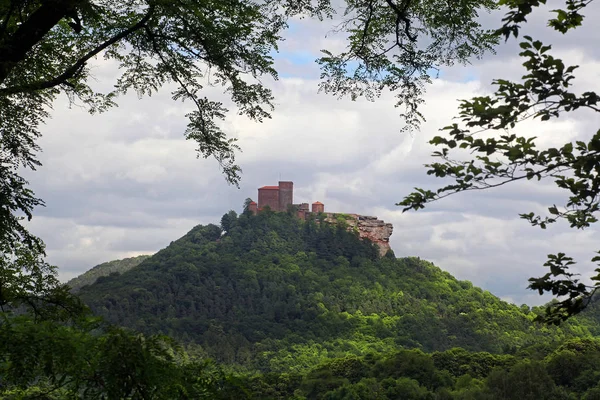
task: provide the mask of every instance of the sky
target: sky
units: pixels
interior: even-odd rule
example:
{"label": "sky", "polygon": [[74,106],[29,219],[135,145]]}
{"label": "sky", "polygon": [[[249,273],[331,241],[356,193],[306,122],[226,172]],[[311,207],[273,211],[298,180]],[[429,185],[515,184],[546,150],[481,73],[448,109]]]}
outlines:
{"label": "sky", "polygon": [[[256,199],[258,186],[277,184],[278,179],[294,181],[294,203],[323,201],[326,211],[373,215],[395,225],[390,243],[397,257],[417,256],[430,261],[460,279],[468,280],[510,302],[536,305],[548,300],[526,289],[528,277],[544,275],[546,254],[563,251],[581,261],[576,268],[585,276],[595,268],[587,261],[599,250],[597,228],[577,232],[560,223],[544,231],[518,218],[518,213],[543,211],[553,204],[564,204],[565,195],[550,182],[514,184],[492,191],[454,195],[418,211],[404,213],[395,205],[415,187],[436,188],[443,182],[428,176],[423,165],[434,160],[429,156],[435,149],[427,142],[456,117],[458,100],[491,93],[492,78],[517,78],[523,74],[516,40],[498,46],[496,54],[488,54],[466,66],[456,66],[444,70],[427,89],[423,111],[427,120],[418,132],[402,132],[403,122],[390,94],[375,101],[341,99],[318,92],[319,68],[314,61],[322,48],[341,48],[344,37],[331,35],[331,21],[294,20],[275,59],[281,79],[267,82],[274,93],[276,108],[271,119],[258,124],[232,111],[223,125],[230,135],[238,138],[242,151],[236,158],[243,170],[240,188],[228,185],[214,160],[197,159],[193,143],[184,140],[187,105],[171,101],[168,87],[149,98],[140,99],[134,94],[119,98],[119,107],[92,117],[81,107],[70,107],[65,99],[58,100],[43,130],[40,170],[26,174],[35,193],[45,201],[46,207],[36,209],[29,228],[46,242],[49,263],[59,266],[59,277],[65,281],[104,261],[157,252],[198,224],[219,223],[221,216],[232,209],[240,212],[247,196]],[[575,90],[597,89],[600,76],[600,31],[594,28],[600,21],[600,7],[593,2],[587,9],[584,26],[565,37],[546,28],[547,10],[535,13],[523,32],[553,45],[554,54],[581,66],[576,75]],[[539,137],[535,142],[543,148],[590,137],[599,124],[599,116],[581,113],[549,122],[529,121],[518,128],[517,133]],[[91,69],[99,85],[112,85],[118,74],[115,64],[97,59]],[[497,28],[501,13],[480,16],[485,27]],[[215,88],[207,88],[207,96],[227,102],[227,97]]]}

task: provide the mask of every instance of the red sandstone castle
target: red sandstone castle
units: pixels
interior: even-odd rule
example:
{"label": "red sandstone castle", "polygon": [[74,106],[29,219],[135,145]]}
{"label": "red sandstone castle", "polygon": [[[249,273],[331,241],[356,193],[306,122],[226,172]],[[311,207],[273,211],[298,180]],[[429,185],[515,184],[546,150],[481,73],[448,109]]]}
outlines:
{"label": "red sandstone castle", "polygon": [[308,203],[293,204],[293,182],[289,181],[279,181],[278,186],[263,186],[258,189],[258,204],[253,201],[249,204],[249,210],[256,213],[266,207],[268,207],[273,211],[287,211],[293,206],[297,208],[299,217],[304,218],[307,213],[311,212],[315,213],[324,212],[324,204],[318,201],[313,203],[310,212]]}
{"label": "red sandstone castle", "polygon": [[[312,213],[324,213],[324,204],[318,201],[313,203],[310,211],[308,203],[293,204],[293,182],[289,181],[280,181],[277,186],[263,186],[258,189],[258,204],[252,200],[247,207],[254,214],[267,207],[274,211],[287,211],[291,209],[295,209],[299,218],[303,220]],[[348,225],[348,229],[357,230],[359,237],[368,239],[379,246],[379,252],[381,256],[385,255],[390,249],[389,238],[393,230],[392,224],[387,223],[374,217],[355,214],[347,214],[325,213],[325,222],[336,223],[337,219],[336,216],[342,216]]]}

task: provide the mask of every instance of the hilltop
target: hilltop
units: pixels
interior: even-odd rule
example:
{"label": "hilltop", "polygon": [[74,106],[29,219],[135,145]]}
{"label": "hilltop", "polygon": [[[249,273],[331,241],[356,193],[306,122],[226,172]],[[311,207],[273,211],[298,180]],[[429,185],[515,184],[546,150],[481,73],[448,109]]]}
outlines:
{"label": "hilltop", "polygon": [[135,267],[145,260],[151,257],[150,255],[140,255],[140,256],[110,261],[97,265],[84,273],[68,281],[67,284],[75,292],[79,291],[81,287],[95,283],[98,278],[108,276],[112,274],[121,274]]}
{"label": "hilltop", "polygon": [[203,353],[225,363],[265,371],[306,370],[330,358],[373,353],[387,353],[402,348],[415,348],[430,352],[460,347],[472,351],[486,351],[496,353],[514,353],[528,344],[558,342],[568,337],[589,335],[589,330],[576,320],[557,327],[538,326],[531,322],[539,310],[511,305],[466,281],[460,281],[429,262],[416,258],[396,258],[391,251],[380,258],[377,246],[360,236],[341,221],[330,223],[317,218],[301,220],[293,213],[264,211],[254,215],[249,211],[239,216],[232,211],[222,217],[227,229],[214,225],[198,226],[136,267],[119,275],[111,275],[81,290],[81,297],[96,312],[111,322],[147,333],[164,333],[183,341],[200,345]]}

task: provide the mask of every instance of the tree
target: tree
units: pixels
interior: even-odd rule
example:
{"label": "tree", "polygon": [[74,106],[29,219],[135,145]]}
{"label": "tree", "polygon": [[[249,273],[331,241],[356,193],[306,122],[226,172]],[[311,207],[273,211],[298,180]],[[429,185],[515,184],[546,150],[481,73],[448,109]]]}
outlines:
{"label": "tree", "polygon": [[243,205],[243,214],[247,214],[251,213],[250,208],[250,204],[254,201],[250,198],[246,198]]}
{"label": "tree", "polygon": [[221,228],[224,232],[228,233],[231,229],[233,227],[234,227],[237,222],[237,214],[235,211],[231,210],[230,211],[222,216],[221,221]]}
{"label": "tree", "polygon": [[45,263],[42,253],[21,244],[17,245],[14,254],[0,250],[0,398],[38,398],[57,399],[83,397],[92,399],[115,398],[218,398],[227,378],[221,371],[203,362],[189,359],[185,352],[170,339],[159,336],[147,337],[118,328],[108,328],[100,323],[98,318],[91,317],[89,309],[56,278],[56,268]]}
{"label": "tree", "polygon": [[98,335],[98,324],[90,321],[70,326],[49,321],[34,324],[22,315],[0,325],[0,371],[2,378],[0,397],[14,399],[44,398],[49,399],[83,398],[90,399],[122,398],[141,399],[210,399],[231,398],[226,392],[232,389],[227,381],[228,376],[211,363],[192,359],[169,338],[158,336],[147,337],[119,328],[110,328]]}
{"label": "tree", "polygon": [[557,398],[555,394],[556,386],[546,371],[542,362],[527,359],[515,364],[508,372],[499,368],[492,370],[485,382],[491,398],[498,399],[553,399]]}
{"label": "tree", "polygon": [[69,293],[69,287],[60,283],[56,276],[56,268],[45,262],[41,252],[18,243],[13,254],[10,249],[0,248],[0,326],[3,322],[2,317],[16,312],[20,314],[25,313],[31,314],[34,320],[48,320],[63,321],[85,315],[87,310],[76,297]]}
{"label": "tree", "polygon": [[[460,192],[491,189],[523,180],[534,182],[552,179],[559,188],[568,191],[564,206],[550,205],[547,215],[541,216],[534,213],[522,213],[519,217],[542,229],[562,219],[567,221],[572,228],[585,229],[597,221],[600,197],[600,131],[592,134],[588,141],[569,142],[558,148],[537,148],[534,138],[518,136],[510,131],[522,121],[536,118],[544,122],[578,110],[599,112],[598,104],[600,97],[594,92],[574,93],[570,89],[577,66],[568,66],[561,60],[550,55],[551,46],[525,35],[520,43],[526,73],[519,83],[500,79],[492,81],[497,91],[492,95],[462,101],[459,107],[461,124],[454,124],[443,128],[447,135],[434,137],[430,143],[442,148],[432,154],[441,161],[428,164],[428,174],[441,178],[451,178],[453,182],[434,191],[419,189],[405,197],[398,205],[403,206],[405,211],[423,209],[426,204]],[[599,274],[591,278],[596,284],[589,286],[582,283],[568,270],[575,262],[563,253],[549,255],[545,266],[551,270],[541,278],[530,278],[530,288],[542,293],[550,292],[562,300],[552,302],[538,319],[557,324],[584,309],[592,299],[600,284],[600,269],[596,270]],[[538,5],[545,4],[545,0],[503,0],[499,3],[510,8],[497,32],[507,40],[512,35],[518,37],[520,26]],[[565,9],[554,9],[555,17],[549,20],[549,27],[565,34],[581,25],[584,17],[582,13],[589,1],[577,0],[565,0]],[[471,151],[466,161],[461,150]],[[600,261],[597,255],[591,262]]]}
{"label": "tree", "polygon": [[[60,95],[86,106],[91,113],[104,112],[116,105],[116,97],[133,90],[140,96],[149,96],[168,84],[173,85],[172,100],[190,102],[195,108],[185,116],[189,119],[184,137],[197,143],[198,156],[215,158],[229,183],[238,184],[241,170],[235,162],[236,143],[220,127],[219,122],[228,112],[222,103],[203,97],[205,85],[221,85],[240,112],[257,121],[269,118],[273,107],[273,96],[260,77],[277,78],[272,55],[291,16],[307,16],[322,19],[334,16],[334,9],[328,0],[302,1],[278,0],[130,0],[0,0],[0,249],[4,258],[0,262],[1,289],[11,295],[15,306],[25,298],[35,308],[41,300],[54,311],[72,303],[56,279],[55,269],[43,263],[44,247],[42,240],[30,234],[21,222],[23,218],[31,219],[34,208],[43,204],[20,174],[21,168],[33,170],[41,166],[37,156],[41,125],[49,116],[53,102]],[[444,0],[421,2],[414,0],[369,0],[365,2],[349,0],[340,30],[348,33],[348,50],[338,56],[328,52],[320,61],[323,68],[323,90],[341,95],[366,96],[371,99],[385,88],[398,91],[400,103],[408,106],[406,115],[410,124],[417,125],[420,117],[417,108],[431,69],[454,62],[463,62],[490,49],[495,42],[493,35],[483,30],[476,21],[477,9],[489,10],[495,6],[492,0],[460,0],[458,4],[449,4]],[[96,56],[116,62],[121,72],[111,92],[97,92],[92,85],[89,64]],[[7,334],[7,349],[22,338],[17,335]],[[353,60],[359,63],[352,76],[345,73]],[[11,319],[1,319],[0,328],[10,331]],[[117,384],[117,397],[131,395]],[[57,321],[51,314],[48,321]]]}

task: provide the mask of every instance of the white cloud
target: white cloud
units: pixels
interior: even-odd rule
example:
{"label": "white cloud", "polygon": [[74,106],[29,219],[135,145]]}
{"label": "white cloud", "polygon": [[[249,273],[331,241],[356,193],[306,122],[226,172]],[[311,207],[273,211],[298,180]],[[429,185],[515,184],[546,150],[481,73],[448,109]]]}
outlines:
{"label": "white cloud", "polygon": [[[397,256],[416,255],[432,261],[461,279],[468,279],[502,297],[518,302],[540,302],[540,298],[525,289],[528,277],[542,274],[546,254],[562,250],[587,260],[596,248],[593,230],[578,232],[561,225],[544,231],[531,227],[517,216],[521,212],[543,212],[545,208],[564,199],[564,194],[551,184],[522,183],[486,193],[467,193],[448,198],[421,211],[403,213],[394,205],[416,186],[435,187],[442,182],[426,175],[423,165],[431,161],[429,140],[456,115],[458,100],[488,92],[490,78],[522,76],[521,59],[489,56],[465,69],[454,67],[427,89],[424,111],[427,120],[420,133],[401,134],[402,123],[392,95],[386,94],[378,102],[339,100],[317,92],[316,67],[312,64],[282,64],[287,77],[271,83],[278,105],[272,119],[258,124],[232,112],[223,126],[237,138],[244,151],[237,157],[244,171],[240,190],[226,184],[213,160],[196,160],[194,144],[183,139],[188,105],[171,101],[168,88],[148,99],[138,100],[134,93],[120,99],[120,107],[94,117],[79,108],[68,109],[65,102],[58,102],[41,139],[43,168],[28,176],[36,193],[46,200],[47,208],[38,210],[30,227],[47,242],[50,261],[61,266],[61,278],[67,279],[98,263],[122,257],[155,252],[200,223],[218,223],[221,215],[231,209],[240,210],[245,197],[256,197],[257,186],[276,183],[279,178],[294,180],[296,201],[324,201],[327,210],[376,215],[395,225],[391,242]],[[522,134],[539,136],[538,145],[553,146],[588,135],[597,128],[597,117],[586,115],[544,123],[529,120],[518,129]],[[282,51],[316,54],[320,48],[344,45],[337,37],[322,39],[328,29],[313,22],[302,22],[282,47]],[[583,64],[576,81],[587,90],[598,84],[598,61],[588,40],[557,47],[573,61]],[[101,86],[110,87],[110,79],[115,73],[114,63],[99,61],[94,70]],[[231,104],[216,88],[207,88],[208,96]],[[515,54],[516,43],[509,44],[500,54]],[[466,70],[478,79],[466,82],[462,81]],[[581,263],[580,271],[587,274],[594,266]]]}

